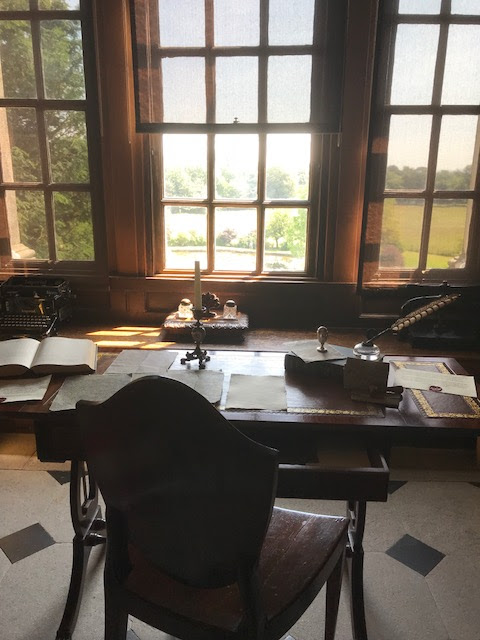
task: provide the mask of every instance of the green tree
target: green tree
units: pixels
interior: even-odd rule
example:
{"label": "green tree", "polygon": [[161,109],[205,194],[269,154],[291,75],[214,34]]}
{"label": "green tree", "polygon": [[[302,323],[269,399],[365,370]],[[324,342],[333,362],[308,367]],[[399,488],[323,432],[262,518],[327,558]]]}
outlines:
{"label": "green tree", "polygon": [[267,170],[267,195],[269,198],[280,199],[288,199],[293,197],[295,193],[295,184],[291,175],[279,167],[272,167]]}
{"label": "green tree", "polygon": [[235,187],[234,183],[235,175],[227,169],[223,168],[220,175],[216,178],[216,189],[217,195],[221,198],[237,198],[241,195],[239,190]]}
{"label": "green tree", "polygon": [[[10,149],[15,181],[38,182],[45,174],[46,167],[41,167],[38,140],[39,117],[44,119],[50,162],[50,178],[53,183],[85,184],[90,181],[89,173],[85,113],[82,108],[52,109],[37,112],[32,108],[13,107],[7,109]],[[43,75],[47,99],[80,100],[85,98],[82,40],[79,20],[42,20],[40,32]],[[63,190],[53,192],[53,201],[58,259],[93,260],[93,236],[90,196],[84,192]],[[33,60],[31,26],[27,20],[5,20],[0,22],[0,58],[3,80],[3,92],[6,98],[37,98]],[[18,190],[15,195],[22,242],[36,251],[36,258],[49,259],[43,193]],[[69,9],[71,3],[64,0],[43,0],[41,9]],[[26,9],[24,2],[18,2],[8,8]]]}
{"label": "green tree", "polygon": [[266,226],[265,236],[267,240],[272,239],[274,240],[274,245],[276,249],[280,249],[280,239],[286,239],[288,229],[290,221],[290,215],[284,210],[274,210]]}

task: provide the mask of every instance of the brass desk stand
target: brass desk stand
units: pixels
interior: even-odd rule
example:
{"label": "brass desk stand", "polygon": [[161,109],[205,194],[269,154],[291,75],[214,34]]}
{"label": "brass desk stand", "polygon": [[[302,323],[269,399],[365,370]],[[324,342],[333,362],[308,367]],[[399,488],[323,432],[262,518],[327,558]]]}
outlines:
{"label": "brass desk stand", "polygon": [[206,332],[202,322],[201,321],[203,314],[204,308],[197,309],[193,308],[193,314],[196,321],[192,327],[191,334],[196,348],[191,352],[187,352],[184,358],[181,358],[181,364],[185,364],[192,360],[199,360],[199,369],[205,369],[205,362],[209,362],[210,358],[207,354],[206,350],[201,349],[201,344],[205,338]]}

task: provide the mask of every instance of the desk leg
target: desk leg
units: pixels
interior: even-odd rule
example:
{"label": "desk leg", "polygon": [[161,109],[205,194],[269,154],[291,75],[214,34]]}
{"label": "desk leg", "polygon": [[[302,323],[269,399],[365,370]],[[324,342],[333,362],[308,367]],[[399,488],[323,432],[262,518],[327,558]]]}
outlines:
{"label": "desk leg", "polygon": [[347,504],[347,514],[350,518],[348,534],[349,542],[347,548],[347,565],[349,572],[351,596],[351,609],[353,636],[353,640],[367,640],[367,634],[365,618],[364,596],[363,583],[363,566],[364,562],[363,539],[365,525],[366,509],[366,502],[362,501],[349,501]]}
{"label": "desk leg", "polygon": [[105,523],[101,515],[101,509],[98,504],[98,490],[92,475],[88,473],[86,463],[72,460],[71,467],[70,500],[71,519],[75,533],[73,540],[73,561],[69,589],[63,616],[55,640],[71,640],[76,623],[82,598],[88,560],[92,546],[104,543],[106,539],[104,532]]}

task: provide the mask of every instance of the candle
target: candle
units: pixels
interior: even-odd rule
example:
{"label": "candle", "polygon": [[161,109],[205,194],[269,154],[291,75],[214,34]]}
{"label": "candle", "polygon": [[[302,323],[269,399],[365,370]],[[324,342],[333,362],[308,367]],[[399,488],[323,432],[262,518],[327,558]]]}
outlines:
{"label": "candle", "polygon": [[202,309],[202,298],[201,285],[200,266],[200,262],[195,260],[195,269],[194,292],[194,309]]}

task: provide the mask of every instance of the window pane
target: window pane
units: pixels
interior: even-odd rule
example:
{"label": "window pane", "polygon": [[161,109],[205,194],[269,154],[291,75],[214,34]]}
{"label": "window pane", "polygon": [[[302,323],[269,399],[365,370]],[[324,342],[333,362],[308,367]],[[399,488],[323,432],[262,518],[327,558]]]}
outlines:
{"label": "window pane", "polygon": [[399,14],[437,14],[440,12],[441,0],[399,0]]}
{"label": "window pane", "polygon": [[207,197],[207,135],[175,134],[166,134],[162,136],[163,142],[164,197],[171,198],[186,198],[203,199]]}
{"label": "window pane", "polygon": [[0,21],[0,58],[3,86],[0,85],[0,96],[7,98],[31,98],[36,97],[36,88],[33,63],[33,56],[31,32],[29,23],[24,21]]}
{"label": "window pane", "polygon": [[236,119],[242,123],[258,122],[258,59],[254,57],[219,57],[216,62],[216,121],[220,123],[232,123]]}
{"label": "window pane", "polygon": [[9,231],[13,258],[32,259],[48,259],[49,255],[46,228],[46,218],[43,192],[18,190],[6,192],[6,203]]}
{"label": "window pane", "polygon": [[46,111],[46,129],[49,148],[52,177],[53,182],[89,183],[88,151],[86,133],[85,113],[78,111]]}
{"label": "window pane", "polygon": [[432,116],[392,116],[390,122],[390,131],[388,147],[386,189],[424,189],[426,185],[426,169],[428,161]]}
{"label": "window pane", "polygon": [[392,80],[390,103],[399,105],[408,104],[430,104],[432,97],[433,82],[437,51],[439,32],[439,25],[410,25],[400,24],[397,29]]}
{"label": "window pane", "polygon": [[54,196],[54,210],[56,243],[58,260],[88,261],[94,259],[94,252],[92,218],[91,202],[90,193],[74,192],[56,192]]}
{"label": "window pane", "polygon": [[306,247],[307,210],[308,209],[273,208],[267,208],[265,215],[265,232],[264,271],[305,271]]}
{"label": "window pane", "polygon": [[465,115],[466,116],[444,116],[442,120],[436,173],[435,188],[445,190],[465,190],[474,188],[474,177],[471,172],[474,161],[475,143],[477,137],[478,117]]}
{"label": "window pane", "polygon": [[79,10],[79,0],[39,0],[39,8],[43,10],[55,10],[59,9],[64,10]]}
{"label": "window pane", "polygon": [[307,134],[268,134],[267,139],[266,184],[266,199],[290,199],[307,200],[309,187],[310,151],[311,136]]}
{"label": "window pane", "polygon": [[256,267],[257,221],[257,213],[255,208],[246,209],[219,207],[215,209],[215,269],[229,271],[254,271]]}
{"label": "window pane", "polygon": [[207,211],[205,207],[166,206],[164,210],[166,239],[166,268],[173,269],[193,269],[195,260],[199,260],[202,269],[207,268],[207,249],[206,245],[207,231]]}
{"label": "window pane", "polygon": [[401,268],[414,269],[418,266],[424,207],[424,201],[417,199],[398,199],[386,198],[384,202],[379,265],[383,268]]}
{"label": "window pane", "polygon": [[268,64],[268,122],[309,122],[310,118],[311,71],[312,65],[311,56],[270,56]]}
{"label": "window pane", "polygon": [[313,43],[313,36],[314,0],[270,0],[269,5],[269,45],[304,45]]}
{"label": "window pane", "polygon": [[41,43],[46,97],[52,99],[85,99],[85,88],[81,31],[81,21],[67,20],[41,21]]}
{"label": "window pane", "polygon": [[463,268],[465,264],[465,253],[467,246],[468,236],[471,217],[472,200],[434,200],[430,231],[429,248],[427,262],[427,268],[432,269]]}
{"label": "window pane", "polygon": [[452,0],[451,10],[453,14],[461,14],[480,15],[480,3],[476,0]]}
{"label": "window pane", "polygon": [[0,11],[19,10],[29,10],[29,0],[2,0],[0,7]]}
{"label": "window pane", "polygon": [[204,58],[195,58],[181,57],[177,58],[163,59],[162,64],[164,100],[164,121],[182,123],[204,123],[206,119],[205,62]]}
{"label": "window pane", "polygon": [[478,105],[480,101],[480,25],[451,25],[449,29],[442,99],[442,104],[455,104]]}
{"label": "window pane", "polygon": [[217,199],[255,199],[257,194],[258,158],[258,136],[254,134],[237,135],[233,134],[230,135],[215,135],[215,191]]}
{"label": "window pane", "polygon": [[164,47],[184,47],[205,46],[205,29],[204,0],[158,0],[160,29],[160,45]]}
{"label": "window pane", "polygon": [[215,46],[255,46],[259,44],[259,18],[260,14],[259,5],[259,0],[243,0],[240,2],[237,0],[215,0],[214,12],[215,30]]}
{"label": "window pane", "polygon": [[3,178],[4,182],[39,182],[42,178],[37,131],[37,124],[35,110],[30,108],[0,108],[0,147]]}

